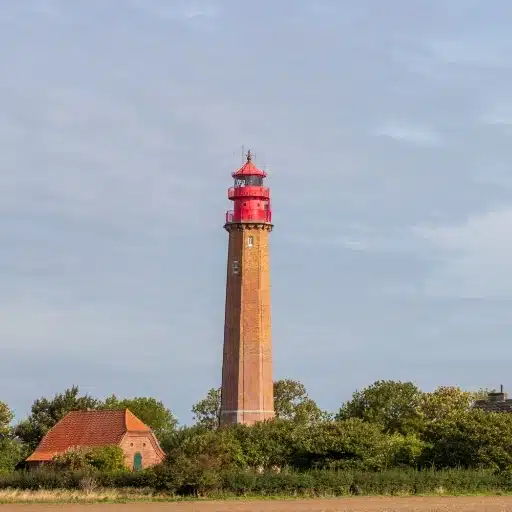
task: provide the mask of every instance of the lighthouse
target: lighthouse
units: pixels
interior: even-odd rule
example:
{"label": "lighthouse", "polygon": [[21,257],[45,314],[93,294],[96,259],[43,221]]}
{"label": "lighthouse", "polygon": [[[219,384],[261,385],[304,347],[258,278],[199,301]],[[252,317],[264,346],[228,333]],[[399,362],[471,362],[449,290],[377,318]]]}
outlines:
{"label": "lighthouse", "polygon": [[244,165],[232,175],[235,185],[228,190],[228,197],[233,203],[233,209],[227,212],[224,227],[229,235],[228,246],[226,294],[220,420],[221,426],[239,423],[248,425],[274,417],[272,366],[271,307],[269,249],[269,235],[273,228],[270,195],[270,190],[264,184],[266,173],[254,166],[250,150]]}

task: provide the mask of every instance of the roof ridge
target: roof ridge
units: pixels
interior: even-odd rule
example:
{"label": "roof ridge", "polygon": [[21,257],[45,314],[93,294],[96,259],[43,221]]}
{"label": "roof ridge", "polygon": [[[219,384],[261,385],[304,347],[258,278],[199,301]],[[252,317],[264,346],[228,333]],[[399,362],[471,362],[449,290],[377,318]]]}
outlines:
{"label": "roof ridge", "polygon": [[101,408],[102,409],[74,409],[69,411],[63,418],[69,415],[73,415],[73,416],[85,414],[97,415],[101,414],[118,415],[121,413],[124,413],[124,409]]}

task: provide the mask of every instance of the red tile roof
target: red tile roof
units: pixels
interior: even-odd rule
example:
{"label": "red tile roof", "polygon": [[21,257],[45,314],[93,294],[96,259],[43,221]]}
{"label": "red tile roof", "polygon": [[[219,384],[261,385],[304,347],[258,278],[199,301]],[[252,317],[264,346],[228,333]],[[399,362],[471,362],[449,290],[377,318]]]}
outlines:
{"label": "red tile roof", "polygon": [[93,410],[89,411],[79,410],[70,412],[55,425],[43,438],[32,455],[28,456],[27,461],[49,461],[57,454],[63,452],[72,447],[79,446],[90,447],[119,444],[124,434],[128,432],[150,432],[152,430],[127,409],[123,410]]}

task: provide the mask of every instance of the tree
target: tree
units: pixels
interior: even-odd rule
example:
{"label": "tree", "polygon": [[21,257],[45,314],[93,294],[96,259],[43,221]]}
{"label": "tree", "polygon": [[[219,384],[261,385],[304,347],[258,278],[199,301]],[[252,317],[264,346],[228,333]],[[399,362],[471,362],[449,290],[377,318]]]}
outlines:
{"label": "tree", "polygon": [[[308,397],[306,389],[302,383],[289,379],[275,381],[273,386],[274,400],[274,407],[277,419],[290,420],[301,422],[312,422],[327,418],[326,413],[321,411],[315,402]],[[212,388],[208,392],[207,396],[195,404],[192,408],[196,425],[209,429],[214,429],[218,427],[220,419],[221,399],[221,389]]]}
{"label": "tree", "polygon": [[422,393],[413,383],[396,381],[378,381],[364,389],[354,393],[351,400],[343,404],[336,416],[337,421],[352,418],[358,418],[364,421],[378,424],[385,432],[405,434],[418,431],[421,421],[421,415],[419,409]]}
{"label": "tree", "polygon": [[26,448],[21,442],[6,436],[0,438],[0,474],[4,473],[8,473],[14,470],[17,464],[26,458],[28,455]]}
{"label": "tree", "polygon": [[277,420],[266,422],[259,422],[249,427],[245,425],[236,425],[231,428],[239,440],[242,445],[244,454],[248,465],[252,468],[260,468],[269,469],[273,467],[283,467],[289,465],[293,461],[296,450],[297,437],[300,437],[305,425],[301,423],[285,420],[275,419]]}
{"label": "tree", "polygon": [[193,425],[191,426],[184,426],[178,427],[173,431],[167,434],[160,439],[159,439],[161,447],[167,455],[176,450],[184,443],[186,439],[208,432],[212,430],[199,425]]}
{"label": "tree", "polygon": [[196,403],[192,408],[193,415],[196,425],[211,430],[215,429],[219,426],[221,403],[221,389],[210,388],[205,398]]}
{"label": "tree", "polygon": [[96,409],[102,406],[102,402],[88,395],[79,396],[79,390],[78,386],[74,386],[61,393],[57,394],[51,399],[43,397],[36,400],[31,407],[31,413],[27,420],[20,422],[15,428],[15,434],[33,450],[48,431],[69,412],[72,410]]}
{"label": "tree", "polygon": [[351,418],[346,420],[318,423],[308,427],[303,426],[300,435],[296,434],[296,455],[292,465],[303,469],[318,468],[349,468],[365,470],[378,470],[385,469],[389,464],[392,454],[391,444],[388,435],[382,432],[379,425],[364,421],[358,418]]}
{"label": "tree", "polygon": [[423,461],[425,466],[433,466],[439,469],[444,468],[488,468],[496,470],[512,470],[512,414],[487,412],[477,409],[472,409],[466,412],[462,411],[427,423],[422,437],[431,447],[424,452]]}
{"label": "tree", "polygon": [[186,457],[190,460],[196,460],[196,465],[214,467],[218,469],[227,469],[236,467],[243,468],[247,465],[240,441],[236,436],[233,427],[229,429],[205,430],[203,431],[197,430],[191,435],[185,437],[180,445],[169,455],[169,460],[172,461],[182,455]]}
{"label": "tree", "polygon": [[10,424],[14,417],[13,413],[5,403],[0,401],[0,436],[9,434],[10,428]]}
{"label": "tree", "polygon": [[14,438],[13,430],[10,424],[14,418],[14,414],[5,403],[0,401],[0,473],[7,473],[14,470],[17,464],[23,460],[28,455],[26,447],[22,442]]}
{"label": "tree", "polygon": [[325,415],[318,406],[308,395],[305,387],[301,382],[288,379],[275,381],[273,386],[274,404],[276,418],[301,422],[310,423],[324,419]]}
{"label": "tree", "polygon": [[464,391],[457,387],[438,387],[432,392],[422,393],[420,400],[420,411],[425,421],[437,421],[451,417],[460,413],[470,411],[476,393]]}
{"label": "tree", "polygon": [[151,397],[142,397],[118,399],[114,394],[105,400],[104,407],[108,409],[128,409],[136,416],[153,430],[154,434],[160,439],[175,430],[178,422],[172,413],[170,409],[166,408],[163,402],[157,400]]}

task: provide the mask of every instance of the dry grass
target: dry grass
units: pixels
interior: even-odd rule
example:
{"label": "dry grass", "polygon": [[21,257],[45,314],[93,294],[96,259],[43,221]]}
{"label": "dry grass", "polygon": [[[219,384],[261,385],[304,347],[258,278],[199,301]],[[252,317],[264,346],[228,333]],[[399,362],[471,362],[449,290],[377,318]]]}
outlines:
{"label": "dry grass", "polygon": [[[0,490],[0,504],[29,503],[90,503],[159,502],[166,501],[195,502],[199,501],[203,502],[224,500],[228,498],[225,502],[239,502],[247,501],[256,503],[265,501],[278,502],[297,502],[305,499],[311,502],[315,501],[358,500],[390,499],[392,500],[409,498],[413,500],[424,499],[433,499],[437,496],[447,499],[460,499],[455,496],[446,496],[445,488],[438,487],[432,495],[424,496],[412,496],[406,493],[400,493],[392,497],[388,496],[357,497],[338,498],[327,495],[320,497],[312,495],[292,496],[287,497],[279,496],[246,496],[242,498],[231,497],[224,495],[217,498],[183,498],[155,493],[149,489],[145,490],[128,488],[124,489],[99,488],[95,485],[84,485],[78,490],[26,490],[12,489]],[[461,496],[462,499],[476,500],[481,498],[488,499],[498,499],[498,496]],[[512,496],[503,496],[506,500],[510,500],[511,506],[508,510],[512,511]]]}
{"label": "dry grass", "polygon": [[83,490],[41,490],[33,491],[27,490],[9,489],[7,490],[0,490],[0,503],[19,503],[36,502],[40,503],[63,502],[67,502],[71,503],[76,502],[103,502],[136,501],[150,501],[159,498],[152,493],[128,489],[105,489]]}

